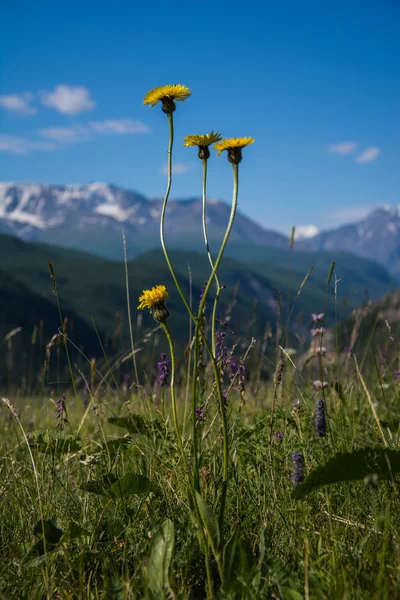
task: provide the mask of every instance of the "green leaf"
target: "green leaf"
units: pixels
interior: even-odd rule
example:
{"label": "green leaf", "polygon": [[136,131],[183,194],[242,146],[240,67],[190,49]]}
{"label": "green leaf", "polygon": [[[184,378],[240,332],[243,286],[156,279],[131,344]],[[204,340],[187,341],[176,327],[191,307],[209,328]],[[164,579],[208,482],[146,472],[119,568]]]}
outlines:
{"label": "green leaf", "polygon": [[63,536],[63,530],[58,527],[55,519],[49,519],[42,522],[43,521],[38,521],[34,528],[33,533],[40,538],[32,545],[32,546],[24,558],[24,565],[31,567],[37,567],[41,565],[45,558],[45,555],[55,551],[59,543]]}
{"label": "green leaf", "polygon": [[43,453],[47,453],[53,455],[59,455],[72,452],[75,452],[81,449],[81,439],[75,436],[56,431],[39,431],[29,435],[28,439],[30,447]]}
{"label": "green leaf", "polygon": [[108,492],[109,489],[118,479],[114,474],[110,473],[97,480],[91,480],[84,483],[80,486],[80,490],[81,489],[88,492],[93,493],[100,495],[109,495]]}
{"label": "green leaf", "polygon": [[196,497],[198,506],[202,520],[207,531],[214,554],[216,554],[219,552],[221,539],[219,527],[217,519],[212,510],[204,501],[201,495],[196,491]]}
{"label": "green leaf", "polygon": [[356,481],[361,480],[368,476],[376,475],[381,479],[388,480],[400,472],[400,450],[394,449],[385,449],[377,447],[365,447],[365,448],[350,452],[337,454],[324,465],[313,470],[303,483],[296,486],[292,492],[292,498],[297,499],[302,498],[312,491],[324,485],[349,481]]}
{"label": "green leaf", "polygon": [[147,566],[148,589],[152,594],[154,598],[165,598],[174,595],[170,586],[170,573],[174,552],[174,525],[170,520],[166,520],[157,531],[152,540]]}
{"label": "green leaf", "polygon": [[158,492],[159,490],[158,486],[143,475],[131,472],[126,474],[120,479],[115,482],[108,490],[108,492],[112,497],[117,498],[126,497],[132,495],[146,494],[150,492]]}
{"label": "green leaf", "polygon": [[249,588],[254,576],[256,567],[256,562],[250,546],[246,539],[242,537],[240,527],[237,527],[233,535],[224,548],[223,559],[223,587],[224,591],[233,594],[240,594],[240,598],[247,588]]}
{"label": "green leaf", "polygon": [[33,532],[35,535],[39,535],[43,537],[43,532],[46,543],[46,546],[54,548],[60,540],[63,534],[63,530],[58,527],[54,519],[49,519],[44,521],[42,526],[42,521],[38,521],[34,528]]}

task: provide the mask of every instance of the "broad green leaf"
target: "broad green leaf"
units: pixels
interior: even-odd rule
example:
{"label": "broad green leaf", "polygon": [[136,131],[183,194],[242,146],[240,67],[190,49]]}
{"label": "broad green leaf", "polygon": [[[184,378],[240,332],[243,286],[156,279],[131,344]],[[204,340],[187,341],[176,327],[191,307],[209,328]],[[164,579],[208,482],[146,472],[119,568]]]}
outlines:
{"label": "broad green leaf", "polygon": [[292,492],[292,498],[297,499],[302,498],[312,491],[324,485],[349,481],[356,481],[361,480],[368,476],[375,475],[384,480],[390,479],[400,472],[400,450],[369,447],[350,452],[337,454],[324,465],[319,467],[312,471],[305,481],[294,488]]}
{"label": "broad green leaf", "polygon": [[56,521],[53,519],[49,519],[42,522],[43,521],[38,521],[34,528],[33,533],[40,538],[33,544],[33,545],[25,556],[24,559],[24,565],[31,567],[37,567],[41,565],[44,560],[46,555],[56,550],[58,544],[63,536],[63,530],[58,527]]}
{"label": "broad green leaf", "polygon": [[196,496],[197,502],[201,517],[203,521],[209,537],[214,554],[219,552],[221,538],[220,537],[220,532],[218,523],[217,519],[212,510],[204,501],[201,495],[196,491]]}
{"label": "broad green leaf", "polygon": [[43,453],[47,453],[53,455],[59,455],[80,450],[81,446],[81,439],[71,434],[67,434],[56,431],[39,431],[29,435],[28,439],[30,447]]}
{"label": "broad green leaf", "polygon": [[97,480],[91,480],[84,483],[80,486],[81,489],[88,492],[93,493],[100,495],[109,495],[108,492],[109,489],[118,479],[114,474],[110,473]]}
{"label": "broad green leaf", "polygon": [[152,539],[147,566],[147,570],[148,588],[154,598],[164,598],[171,597],[173,594],[170,584],[170,573],[174,552],[174,524],[169,520],[165,520]]}
{"label": "broad green leaf", "polygon": [[131,472],[126,474],[120,479],[115,482],[108,490],[108,492],[112,497],[117,498],[126,497],[132,495],[146,494],[150,492],[158,492],[159,490],[158,486],[143,475]]}
{"label": "broad green leaf", "polygon": [[232,594],[239,594],[240,599],[247,588],[248,589],[254,577],[256,566],[256,562],[249,544],[246,539],[241,536],[241,531],[238,526],[233,535],[224,548],[223,559],[223,590]]}

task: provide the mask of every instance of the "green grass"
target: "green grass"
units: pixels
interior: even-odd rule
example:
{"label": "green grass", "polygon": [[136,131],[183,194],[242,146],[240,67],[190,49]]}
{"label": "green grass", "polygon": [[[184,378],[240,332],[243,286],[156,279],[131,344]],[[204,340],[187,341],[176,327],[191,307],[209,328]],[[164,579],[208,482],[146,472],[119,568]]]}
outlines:
{"label": "green grass", "polygon": [[[204,558],[193,518],[182,464],[172,427],[168,389],[154,397],[152,385],[144,385],[140,396],[107,385],[96,378],[89,399],[67,392],[68,423],[63,432],[56,430],[56,396],[12,399],[30,441],[34,465],[15,416],[6,406],[1,406],[0,437],[1,477],[0,532],[2,551],[0,586],[3,598],[143,598],[159,585],[149,562],[156,533],[167,518],[173,523],[175,544],[167,583],[177,598],[204,598],[206,584]],[[304,454],[307,472],[313,472],[335,455],[368,446],[384,448],[365,394],[351,363],[331,353],[324,367],[324,380],[331,383],[339,372],[340,388],[332,382],[325,392],[328,415],[328,435],[318,439],[314,427],[315,399],[310,381],[320,377],[318,363],[309,363],[299,374],[287,360],[278,393],[270,454],[269,450],[271,387],[259,380],[256,371],[250,373],[244,396],[246,405],[233,389],[229,396],[230,478],[226,518],[222,533],[225,543],[235,534],[241,539],[240,551],[230,576],[231,592],[218,592],[220,581],[214,560],[211,564],[215,590],[223,598],[395,598],[400,592],[399,533],[400,513],[398,481],[375,478],[323,486],[300,500],[292,499],[291,453],[300,450]],[[203,437],[200,468],[202,497],[212,510],[218,513],[222,447],[218,434],[220,421],[213,397],[207,405],[205,423],[198,425]],[[382,373],[364,372],[367,388],[376,405],[390,447],[396,448],[398,425],[398,387],[387,372],[384,387],[378,381]],[[108,477],[108,483],[131,472],[147,477],[155,488],[151,493],[142,489],[119,498],[86,491],[87,483]],[[178,391],[179,412],[186,451],[189,457],[192,437],[184,384]],[[126,427],[118,427],[108,421],[118,415],[139,415]],[[40,506],[45,524],[46,553],[44,549]],[[210,393],[213,379],[207,376],[207,389]],[[279,430],[284,435],[281,444],[275,435]],[[54,439],[63,440],[64,447],[54,445]],[[159,590],[150,597],[165,597]],[[40,505],[35,481],[37,471]],[[50,438],[37,433],[48,430]]]}

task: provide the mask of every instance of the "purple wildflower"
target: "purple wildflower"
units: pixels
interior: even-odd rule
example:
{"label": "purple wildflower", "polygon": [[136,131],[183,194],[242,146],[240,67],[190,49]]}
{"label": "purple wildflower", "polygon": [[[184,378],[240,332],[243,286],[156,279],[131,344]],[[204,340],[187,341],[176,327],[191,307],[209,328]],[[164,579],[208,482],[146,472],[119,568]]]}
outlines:
{"label": "purple wildflower", "polygon": [[165,353],[161,353],[160,355],[161,361],[157,363],[157,367],[159,372],[156,382],[156,386],[162,387],[167,383],[169,372],[168,366],[169,362],[166,358],[166,354]]}
{"label": "purple wildflower", "polygon": [[66,396],[63,392],[61,398],[56,401],[58,405],[56,418],[61,420],[57,423],[56,427],[60,427],[60,429],[63,429],[64,425],[70,423],[67,419],[67,412],[65,404]]}
{"label": "purple wildflower", "polygon": [[313,337],[317,336],[318,335],[323,335],[325,332],[326,331],[324,327],[317,327],[319,328],[315,328],[311,329],[311,333]]}
{"label": "purple wildflower", "polygon": [[231,381],[235,376],[237,371],[238,364],[237,366],[236,359],[232,354],[229,358],[229,365],[230,377]]}
{"label": "purple wildflower", "polygon": [[208,281],[204,281],[204,286],[201,291],[200,298],[200,300],[204,297],[205,289],[208,283]]}
{"label": "purple wildflower", "polygon": [[394,370],[393,373],[393,378],[398,381],[399,379],[400,381],[400,370]]}
{"label": "purple wildflower", "polygon": [[278,443],[282,443],[283,439],[283,433],[281,431],[277,431],[275,435],[278,442]]}
{"label": "purple wildflower", "polygon": [[205,419],[205,412],[203,409],[199,408],[197,408],[196,411],[196,421],[199,422],[206,420]]}
{"label": "purple wildflower", "polygon": [[352,352],[352,348],[347,346],[345,347],[344,348],[344,358],[345,360],[349,360],[351,357]]}
{"label": "purple wildflower", "polygon": [[316,433],[318,437],[322,437],[326,435],[327,428],[326,417],[326,409],[325,402],[323,398],[319,398],[316,403],[315,418],[315,425]]}
{"label": "purple wildflower", "polygon": [[318,390],[328,387],[328,382],[325,381],[323,382],[319,380],[315,380],[314,382],[313,380],[313,385],[316,391],[317,390]]}
{"label": "purple wildflower", "polygon": [[224,405],[227,406],[227,395],[228,391],[229,390],[226,389],[222,390],[222,396]]}
{"label": "purple wildflower", "polygon": [[292,481],[293,485],[297,485],[301,483],[305,479],[304,470],[305,466],[303,454],[299,451],[292,452]]}
{"label": "purple wildflower", "polygon": [[387,362],[388,356],[388,349],[386,348],[380,348],[380,350],[381,360],[385,363]]}
{"label": "purple wildflower", "polygon": [[237,366],[238,386],[238,391],[243,393],[244,389],[244,385],[246,369],[243,363],[239,363]]}
{"label": "purple wildflower", "polygon": [[227,348],[225,345],[225,339],[226,335],[225,332],[218,332],[217,335],[217,343],[216,341],[217,354],[216,356],[217,360],[221,362],[225,360],[227,353]]}
{"label": "purple wildflower", "polygon": [[319,323],[323,321],[325,315],[322,313],[317,314],[313,312],[311,316],[314,323]]}

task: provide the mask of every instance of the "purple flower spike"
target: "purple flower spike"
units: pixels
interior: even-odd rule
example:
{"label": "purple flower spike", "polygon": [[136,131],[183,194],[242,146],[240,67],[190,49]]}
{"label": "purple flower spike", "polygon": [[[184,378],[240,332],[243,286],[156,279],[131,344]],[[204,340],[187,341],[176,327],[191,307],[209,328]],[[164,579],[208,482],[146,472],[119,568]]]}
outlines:
{"label": "purple flower spike", "polygon": [[305,466],[303,454],[299,451],[292,452],[292,481],[293,485],[297,485],[304,481],[305,477],[304,472]]}
{"label": "purple flower spike", "polygon": [[318,437],[324,437],[327,431],[326,414],[326,408],[324,398],[318,399],[316,404],[315,419],[315,425],[316,433]]}
{"label": "purple flower spike", "polygon": [[217,335],[217,340],[216,344],[217,352],[217,356],[216,354],[217,361],[221,361],[221,362],[225,360],[227,353],[227,348],[225,345],[225,338],[226,334],[223,332],[218,332]]}
{"label": "purple flower spike", "polygon": [[156,385],[160,387],[163,387],[167,382],[169,374],[169,371],[168,366],[169,362],[166,358],[166,354],[165,353],[161,353],[160,355],[161,361],[157,363],[158,372],[159,372],[158,376],[156,380]]}
{"label": "purple flower spike", "polygon": [[283,438],[284,437],[282,432],[281,431],[277,431],[275,435],[278,442],[282,444]]}

